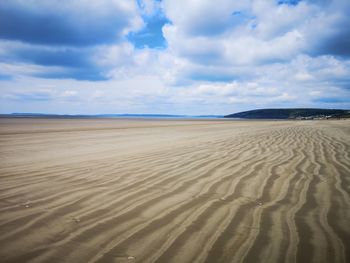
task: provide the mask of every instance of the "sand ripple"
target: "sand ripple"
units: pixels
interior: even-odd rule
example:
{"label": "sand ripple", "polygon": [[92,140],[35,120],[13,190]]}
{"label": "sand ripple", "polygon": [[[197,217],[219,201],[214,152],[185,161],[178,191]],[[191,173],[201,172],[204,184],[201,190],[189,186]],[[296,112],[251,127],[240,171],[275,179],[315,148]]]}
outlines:
{"label": "sand ripple", "polygon": [[6,262],[350,262],[350,126],[348,121],[290,122],[169,121],[135,122],[129,125],[125,120],[120,127],[117,120],[96,124],[91,119],[91,130],[88,122],[67,124],[65,120],[52,120],[65,125],[52,127],[50,121],[34,123],[29,122],[16,126],[22,120],[1,120],[0,131],[0,258]]}

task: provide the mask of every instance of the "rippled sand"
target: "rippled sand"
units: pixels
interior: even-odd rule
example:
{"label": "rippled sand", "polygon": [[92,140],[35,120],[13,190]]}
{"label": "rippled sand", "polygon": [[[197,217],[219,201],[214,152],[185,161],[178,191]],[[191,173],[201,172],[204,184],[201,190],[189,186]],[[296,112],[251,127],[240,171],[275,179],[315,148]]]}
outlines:
{"label": "rippled sand", "polygon": [[3,119],[0,123],[0,262],[232,262],[350,262],[350,121],[251,121],[203,120],[130,120]]}

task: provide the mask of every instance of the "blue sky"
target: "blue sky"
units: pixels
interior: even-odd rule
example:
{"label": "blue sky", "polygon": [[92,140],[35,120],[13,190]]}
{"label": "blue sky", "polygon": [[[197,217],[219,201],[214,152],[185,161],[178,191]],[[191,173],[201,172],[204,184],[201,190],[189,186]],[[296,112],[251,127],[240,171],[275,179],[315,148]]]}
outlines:
{"label": "blue sky", "polygon": [[233,1],[229,0],[102,0],[98,1],[76,0],[1,0],[0,5],[0,113],[27,112],[78,114],[119,113],[225,114],[257,108],[286,107],[301,107],[350,108],[350,4],[348,0],[252,0]]}

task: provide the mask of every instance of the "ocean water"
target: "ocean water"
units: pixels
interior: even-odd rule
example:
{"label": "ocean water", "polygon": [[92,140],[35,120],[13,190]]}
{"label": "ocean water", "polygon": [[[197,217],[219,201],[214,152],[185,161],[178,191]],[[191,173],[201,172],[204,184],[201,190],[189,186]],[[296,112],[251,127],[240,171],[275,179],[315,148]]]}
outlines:
{"label": "ocean water", "polygon": [[161,114],[100,114],[90,115],[78,114],[74,115],[68,114],[53,114],[31,113],[13,113],[11,114],[0,114],[0,117],[4,117],[33,118],[133,118],[138,119],[136,118],[147,119],[219,119],[224,117],[221,115],[183,115]]}

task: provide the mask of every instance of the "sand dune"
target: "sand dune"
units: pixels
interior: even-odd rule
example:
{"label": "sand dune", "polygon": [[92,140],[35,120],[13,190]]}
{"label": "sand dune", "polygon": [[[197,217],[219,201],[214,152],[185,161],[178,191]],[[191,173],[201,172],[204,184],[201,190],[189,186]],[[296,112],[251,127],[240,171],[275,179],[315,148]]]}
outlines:
{"label": "sand dune", "polygon": [[0,257],[2,262],[215,262],[350,262],[350,123],[346,121],[245,121],[211,120],[65,120],[31,119],[0,119]]}

